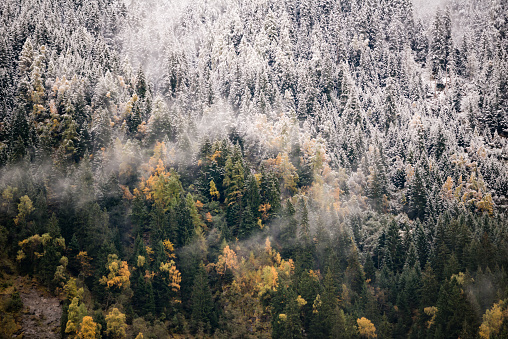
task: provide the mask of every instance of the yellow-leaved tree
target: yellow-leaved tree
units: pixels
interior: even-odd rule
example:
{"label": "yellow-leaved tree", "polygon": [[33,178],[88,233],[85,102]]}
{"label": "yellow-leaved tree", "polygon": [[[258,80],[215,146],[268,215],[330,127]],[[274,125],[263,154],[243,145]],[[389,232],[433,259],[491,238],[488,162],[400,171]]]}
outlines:
{"label": "yellow-leaved tree", "polygon": [[149,201],[153,202],[156,208],[164,212],[168,210],[171,202],[179,197],[183,189],[177,173],[173,171],[167,172],[165,164],[163,160],[166,149],[164,143],[157,143],[154,149],[154,154],[149,161],[147,171],[148,178],[143,178],[140,183],[139,187],[134,190],[134,195],[139,197],[143,196]]}
{"label": "yellow-leaved tree", "polygon": [[426,307],[424,308],[424,312],[426,315],[432,317],[426,322],[427,328],[429,328],[435,323],[435,319],[437,314],[438,309],[434,306],[429,306],[431,307]]}
{"label": "yellow-leaved tree", "polygon": [[117,254],[109,254],[108,257],[108,263],[105,265],[109,272],[107,277],[103,276],[100,280],[101,284],[105,284],[108,289],[124,289],[130,287],[130,273],[127,262],[119,260]]}
{"label": "yellow-leaved tree", "polygon": [[265,165],[272,169],[276,173],[278,177],[282,179],[282,183],[283,193],[288,195],[293,194],[297,192],[297,188],[298,176],[297,171],[294,165],[290,162],[289,156],[287,152],[283,152],[278,154],[276,158],[272,159],[268,159],[265,161]]}
{"label": "yellow-leaved tree", "polygon": [[169,287],[175,292],[178,292],[180,289],[181,275],[175,264],[173,260],[169,261],[171,262],[165,263],[161,263],[160,267],[160,271],[166,274],[167,275],[166,279]]}
{"label": "yellow-leaved tree", "polygon": [[66,325],[65,332],[73,337],[76,337],[82,321],[86,315],[87,312],[84,304],[80,302],[79,297],[74,297],[68,309],[68,320]]}
{"label": "yellow-leaved tree", "polygon": [[501,301],[493,305],[491,309],[486,310],[486,312],[483,316],[483,321],[480,327],[480,331],[479,333],[480,337],[488,339],[494,335],[498,334],[500,330],[504,320],[508,318],[508,310],[503,311],[506,301]]}
{"label": "yellow-leaved tree", "polygon": [[160,269],[163,278],[174,293],[180,291],[181,274],[177,268],[173,258],[175,258],[175,254],[173,253],[174,249],[174,245],[167,239],[163,241],[164,251],[167,256],[168,262],[161,262],[159,269]]}
{"label": "yellow-leaved tree", "polygon": [[[28,264],[34,268],[37,263],[44,257],[49,249],[53,250],[57,250],[57,256],[61,251],[65,250],[65,239],[62,237],[53,237],[48,233],[41,234],[43,235],[36,234],[25,239],[19,242],[18,244],[21,249],[18,251],[16,259],[19,262],[24,262]],[[59,273],[64,274],[64,268],[61,268]]]}
{"label": "yellow-leaved tree", "polygon": [[[223,303],[224,311],[229,320],[228,326],[241,336],[250,337],[250,333],[255,332],[257,337],[269,337],[270,330],[270,324],[265,320],[269,318],[268,309],[261,303],[264,297],[278,289],[281,284],[287,287],[294,268],[292,259],[286,260],[282,259],[279,253],[271,247],[270,241],[267,237],[264,248],[261,247],[249,252],[245,258],[240,247],[232,249],[227,245],[224,246],[222,253],[215,264],[210,264],[221,277],[231,272],[234,280],[230,283],[226,280],[222,288],[220,299]],[[297,301],[298,305],[302,305],[307,302],[301,296]]]}
{"label": "yellow-leaved tree", "polygon": [[83,295],[84,291],[84,289],[82,288],[78,288],[76,283],[76,279],[72,277],[70,277],[67,282],[64,286],[63,289],[63,293],[65,296],[67,300],[71,301],[76,297],[79,299],[81,299]]}
{"label": "yellow-leaved tree", "polygon": [[87,277],[92,275],[92,267],[90,263],[92,259],[93,258],[89,257],[87,252],[85,251],[80,251],[76,256],[81,268],[80,271],[80,275]]}
{"label": "yellow-leaved tree", "polygon": [[110,313],[106,315],[107,331],[106,331],[110,338],[117,339],[121,339],[126,338],[126,329],[127,325],[125,321],[126,317],[125,314],[121,313],[117,308],[113,308]]}
{"label": "yellow-leaved tree", "polygon": [[366,338],[377,338],[376,329],[373,323],[368,319],[364,317],[357,319],[358,329],[361,337]]}
{"label": "yellow-leaved tree", "polygon": [[219,257],[217,262],[215,265],[217,272],[221,275],[225,274],[226,271],[229,267],[229,269],[233,269],[238,267],[238,261],[236,253],[227,245],[223,250],[223,252]]}
{"label": "yellow-leaved tree", "polygon": [[77,336],[80,339],[96,339],[97,335],[97,325],[93,320],[93,318],[89,316],[85,316],[82,321],[81,324],[81,328]]}
{"label": "yellow-leaved tree", "polygon": [[216,185],[213,179],[210,182],[210,196],[213,198],[211,199],[216,198],[214,199],[219,200],[220,196],[220,194],[216,187]]}
{"label": "yellow-leaved tree", "polygon": [[26,219],[34,209],[33,204],[30,198],[26,195],[25,195],[20,198],[20,202],[18,205],[18,214],[14,220],[15,224],[18,225],[22,225],[22,226],[26,223]]}
{"label": "yellow-leaved tree", "polygon": [[454,186],[453,179],[449,176],[448,175],[446,182],[443,184],[442,189],[442,195],[445,199],[450,200],[454,199],[454,192],[453,188]]}
{"label": "yellow-leaved tree", "polygon": [[18,191],[19,190],[15,187],[7,186],[2,192],[2,199],[3,201],[1,205],[5,210],[8,215],[10,212],[11,205],[13,205],[15,193],[16,195]]}

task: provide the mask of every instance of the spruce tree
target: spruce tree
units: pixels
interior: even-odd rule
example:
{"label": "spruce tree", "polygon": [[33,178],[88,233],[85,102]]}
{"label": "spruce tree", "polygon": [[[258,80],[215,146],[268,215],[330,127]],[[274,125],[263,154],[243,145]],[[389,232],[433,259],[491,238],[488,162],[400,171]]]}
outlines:
{"label": "spruce tree", "polygon": [[194,279],[191,300],[191,317],[194,330],[210,328],[210,326],[215,326],[215,318],[214,314],[212,294],[209,286],[208,275],[204,267],[203,262],[201,262]]}

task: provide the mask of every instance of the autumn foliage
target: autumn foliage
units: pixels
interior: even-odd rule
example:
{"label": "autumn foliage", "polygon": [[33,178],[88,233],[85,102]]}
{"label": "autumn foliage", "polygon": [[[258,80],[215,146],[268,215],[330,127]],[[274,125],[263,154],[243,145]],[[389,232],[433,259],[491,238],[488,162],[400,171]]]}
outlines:
{"label": "autumn foliage", "polygon": [[103,276],[100,280],[101,283],[105,285],[109,289],[122,289],[130,287],[130,273],[128,265],[126,261],[119,260],[117,254],[110,254],[108,257],[108,262],[106,265],[106,267],[109,272],[107,276]]}

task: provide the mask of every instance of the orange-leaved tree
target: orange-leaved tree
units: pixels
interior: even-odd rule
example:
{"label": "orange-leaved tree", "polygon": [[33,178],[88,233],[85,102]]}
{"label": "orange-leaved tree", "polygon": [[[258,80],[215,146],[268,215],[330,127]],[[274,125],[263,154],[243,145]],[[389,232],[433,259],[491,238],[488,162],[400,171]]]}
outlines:
{"label": "orange-leaved tree", "polygon": [[81,324],[81,328],[77,335],[78,339],[96,339],[98,333],[97,332],[97,325],[93,320],[93,318],[89,316],[85,316],[82,321]]}
{"label": "orange-leaved tree", "polygon": [[109,272],[107,276],[103,276],[100,280],[101,284],[105,284],[108,289],[117,289],[128,288],[130,285],[130,273],[128,265],[126,261],[119,260],[117,254],[109,254],[108,257],[108,263],[105,265]]}

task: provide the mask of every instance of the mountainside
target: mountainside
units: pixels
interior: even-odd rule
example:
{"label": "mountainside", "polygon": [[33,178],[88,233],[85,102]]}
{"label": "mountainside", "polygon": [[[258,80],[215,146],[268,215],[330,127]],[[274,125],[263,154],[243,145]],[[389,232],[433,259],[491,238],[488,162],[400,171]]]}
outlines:
{"label": "mountainside", "polygon": [[34,278],[62,301],[61,337],[148,338],[179,337],[287,338],[508,337],[508,136],[508,4],[506,0],[449,0],[437,4],[406,0],[199,0],[195,1],[49,0],[4,0],[0,5],[0,257],[0,331],[6,338],[21,333],[20,321],[27,318],[11,274]]}

